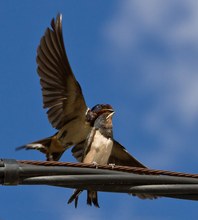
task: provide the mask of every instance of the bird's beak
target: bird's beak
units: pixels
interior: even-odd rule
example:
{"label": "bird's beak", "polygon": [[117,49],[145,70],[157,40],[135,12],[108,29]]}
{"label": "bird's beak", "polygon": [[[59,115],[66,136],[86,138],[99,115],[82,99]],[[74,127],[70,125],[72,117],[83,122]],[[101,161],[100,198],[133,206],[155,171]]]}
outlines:
{"label": "bird's beak", "polygon": [[109,114],[108,115],[106,118],[107,119],[111,118],[114,114],[116,112],[113,111]]}
{"label": "bird's beak", "polygon": [[100,112],[101,114],[107,112],[114,112],[114,110],[112,109],[105,108],[107,109],[102,109]]}

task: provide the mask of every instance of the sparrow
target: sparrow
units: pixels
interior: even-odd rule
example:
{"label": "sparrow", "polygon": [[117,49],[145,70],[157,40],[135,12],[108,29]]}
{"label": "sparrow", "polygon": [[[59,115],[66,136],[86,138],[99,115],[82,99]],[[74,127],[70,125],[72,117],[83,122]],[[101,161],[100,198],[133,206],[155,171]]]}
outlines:
{"label": "sparrow", "polygon": [[70,66],[67,56],[64,44],[62,30],[62,15],[58,13],[56,20],[52,19],[51,24],[51,28],[47,28],[44,35],[41,40],[37,50],[37,56],[36,60],[37,64],[37,71],[40,78],[40,82],[42,90],[43,102],[43,107],[47,109],[47,113],[49,121],[54,128],[58,130],[54,135],[16,148],[16,150],[24,149],[28,150],[31,149],[35,149],[45,154],[47,160],[59,160],[63,153],[70,147],[79,144],[85,140],[90,132],[95,119],[107,109],[113,109],[109,104],[97,104],[91,110],[87,106],[82,91],[81,87],[74,75]]}
{"label": "sparrow", "polygon": [[[91,131],[86,140],[85,143],[77,145],[72,149],[73,156],[80,162],[85,163],[91,163],[96,165],[106,165],[110,164],[115,165],[120,165],[136,167],[146,167],[129,154],[125,148],[113,139],[113,134],[112,117],[114,113],[114,110],[109,110],[97,117],[91,130]],[[91,206],[92,204],[99,209],[98,196],[96,191],[87,190],[87,204]],[[77,208],[79,196],[83,190],[79,189],[76,189],[68,201],[68,204],[73,202],[75,199],[75,208]],[[147,198],[151,199],[158,198],[154,195],[142,194],[131,194],[137,196],[142,199],[146,199]]]}

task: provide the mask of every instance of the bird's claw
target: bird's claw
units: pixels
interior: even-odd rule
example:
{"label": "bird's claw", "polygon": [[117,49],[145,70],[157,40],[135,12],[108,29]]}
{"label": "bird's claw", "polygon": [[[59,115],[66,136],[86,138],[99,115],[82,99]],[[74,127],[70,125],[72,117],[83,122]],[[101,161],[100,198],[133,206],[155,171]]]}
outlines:
{"label": "bird's claw", "polygon": [[98,168],[98,163],[94,161],[93,160],[93,164],[96,168],[97,170]]}
{"label": "bird's claw", "polygon": [[109,167],[110,165],[113,170],[115,168],[115,164],[111,163],[110,162]]}

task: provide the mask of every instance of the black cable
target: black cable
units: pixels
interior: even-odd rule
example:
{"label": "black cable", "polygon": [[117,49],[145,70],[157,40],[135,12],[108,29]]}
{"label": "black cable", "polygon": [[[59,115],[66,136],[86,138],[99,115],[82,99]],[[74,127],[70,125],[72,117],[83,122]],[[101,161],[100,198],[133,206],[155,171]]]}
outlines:
{"label": "black cable", "polygon": [[120,171],[102,169],[79,167],[72,167],[71,163],[69,167],[65,166],[59,166],[49,165],[51,166],[32,165],[18,162],[15,160],[5,159],[0,161],[0,183],[3,185],[47,185],[68,188],[78,188],[84,190],[88,189],[92,190],[108,192],[126,193],[137,194],[153,194],[157,196],[193,200],[198,200],[198,178],[186,177],[184,176],[193,176],[193,174],[186,174],[178,173],[180,176],[173,176],[174,172],[167,171],[172,175],[143,175]]}
{"label": "black cable", "polygon": [[147,175],[149,176],[144,175],[130,174],[126,175],[114,174],[94,174],[86,175],[88,174],[85,174],[81,175],[61,175],[45,176],[33,177],[25,178],[22,183],[23,184],[42,184],[55,185],[55,184],[64,186],[65,185],[75,185],[74,189],[77,185],[81,185],[85,184],[89,185],[104,184],[108,185],[113,184],[117,184],[115,185],[122,184],[140,185],[144,185],[173,184],[187,184],[198,185],[198,181],[197,179],[182,177],[157,176],[153,175]]}

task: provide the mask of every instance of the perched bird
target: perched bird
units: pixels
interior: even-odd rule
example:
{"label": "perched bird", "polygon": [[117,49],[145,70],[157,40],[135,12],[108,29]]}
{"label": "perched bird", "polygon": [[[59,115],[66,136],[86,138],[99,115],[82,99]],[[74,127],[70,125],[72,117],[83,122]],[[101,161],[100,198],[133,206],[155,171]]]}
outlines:
{"label": "perched bird", "polygon": [[40,151],[46,155],[47,160],[59,160],[64,151],[70,147],[84,141],[90,132],[95,119],[107,109],[113,109],[109,104],[99,104],[90,109],[86,105],[82,91],[80,86],[73,73],[68,60],[65,49],[62,32],[62,15],[58,13],[56,20],[52,19],[51,24],[51,29],[47,28],[45,33],[41,40],[37,50],[37,65],[38,63],[37,71],[40,78],[40,83],[42,88],[43,102],[43,107],[48,109],[47,114],[48,114],[48,118],[53,127],[59,131],[52,136],[45,138],[17,148],[17,150],[24,149],[35,149]]}
{"label": "perched bird", "polygon": [[[96,165],[106,165],[111,164],[127,166],[140,167],[146,167],[129,154],[124,147],[119,144],[118,142],[113,139],[112,121],[112,117],[115,111],[109,110],[98,116],[94,123],[93,127],[85,142],[75,146],[72,150],[73,155],[79,162],[88,163],[92,163]],[[87,193],[87,205],[93,205],[99,207],[97,192],[88,190]],[[75,200],[75,206],[77,209],[78,200],[79,196],[83,190],[79,189],[76,189],[73,194],[68,200],[68,204]],[[153,199],[158,198],[154,195],[142,194],[131,194],[137,196],[142,199]]]}
{"label": "perched bird", "polygon": [[[45,33],[41,40],[37,50],[37,71],[40,78],[40,83],[42,88],[43,102],[43,107],[47,109],[48,118],[53,127],[57,129],[57,133],[51,136],[17,148],[18,149],[35,149],[40,151],[45,154],[47,160],[59,160],[62,155],[69,147],[74,146],[72,150],[73,156],[79,161],[86,163],[111,164],[127,166],[142,167],[146,167],[138,161],[127,152],[126,149],[113,139],[112,132],[112,116],[114,111],[111,105],[107,104],[97,104],[91,110],[87,106],[81,88],[73,73],[68,60],[64,44],[62,32],[62,15],[58,13],[56,20],[52,19],[51,24],[51,28],[47,28]],[[98,207],[97,192],[88,192],[88,198],[87,203],[91,205],[92,203]],[[73,195],[77,205],[78,194]],[[69,202],[73,201],[72,196]],[[147,194],[146,197],[150,198]]]}
{"label": "perched bird", "polygon": [[[108,112],[106,112],[102,114],[95,120],[94,125],[84,144],[84,151],[81,162],[86,163],[92,163],[102,165],[107,165],[113,148],[113,144],[112,123],[112,117],[115,111],[111,110]],[[92,203],[97,207],[99,207],[97,196],[97,192],[93,191],[87,191],[87,204],[92,205]],[[75,198],[75,207],[77,207],[78,197],[82,190],[76,189],[74,193],[68,201],[68,203],[71,203]]]}

